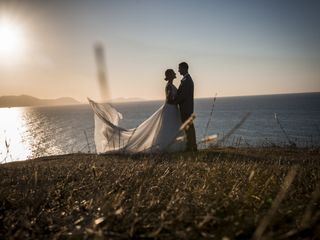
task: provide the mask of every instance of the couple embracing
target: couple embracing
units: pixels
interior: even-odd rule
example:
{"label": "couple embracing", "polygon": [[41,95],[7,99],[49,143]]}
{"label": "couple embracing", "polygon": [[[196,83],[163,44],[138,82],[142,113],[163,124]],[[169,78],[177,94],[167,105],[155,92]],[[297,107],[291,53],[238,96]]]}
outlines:
{"label": "couple embracing", "polygon": [[[173,83],[173,81],[176,77],[175,71],[171,69],[167,69],[165,73],[165,80],[168,82],[166,86],[166,103],[169,104],[178,105],[181,119],[182,123],[186,122],[190,118],[194,111],[194,84],[192,79],[188,71],[189,66],[185,61],[179,64],[178,72],[183,76],[178,90]],[[197,150],[195,129],[192,121],[189,126],[186,130],[186,136],[187,140],[186,145],[186,150],[195,151]]]}
{"label": "couple embracing", "polygon": [[[188,64],[184,62],[179,64],[179,72],[183,77],[180,85],[178,89],[174,86],[173,81],[176,77],[175,72],[171,69],[166,70],[165,75],[165,79],[167,83],[165,90],[166,96],[166,101],[157,111],[135,128],[127,129],[120,126],[120,122],[122,118],[122,114],[117,111],[111,104],[101,104],[88,99],[91,106],[94,112],[95,124],[95,142],[97,153],[145,153],[156,153],[180,151],[197,151],[195,129],[192,120],[192,116],[194,109],[194,86],[193,81],[188,71]],[[186,122],[189,124],[182,128]]]}

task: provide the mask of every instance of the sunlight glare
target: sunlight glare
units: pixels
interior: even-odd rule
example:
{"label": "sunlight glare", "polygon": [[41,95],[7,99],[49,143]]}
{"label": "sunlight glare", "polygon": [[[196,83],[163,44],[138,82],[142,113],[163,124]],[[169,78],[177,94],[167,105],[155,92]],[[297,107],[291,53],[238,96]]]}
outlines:
{"label": "sunlight glare", "polygon": [[27,159],[31,154],[31,149],[30,144],[23,139],[23,137],[28,129],[23,116],[23,108],[0,108],[0,115],[2,116],[0,119],[0,164],[6,162],[14,161],[23,159]]}
{"label": "sunlight glare", "polygon": [[15,57],[20,54],[23,49],[24,45],[24,35],[20,26],[15,22],[5,18],[1,18],[3,19],[0,19],[0,57],[3,58],[9,59]]}

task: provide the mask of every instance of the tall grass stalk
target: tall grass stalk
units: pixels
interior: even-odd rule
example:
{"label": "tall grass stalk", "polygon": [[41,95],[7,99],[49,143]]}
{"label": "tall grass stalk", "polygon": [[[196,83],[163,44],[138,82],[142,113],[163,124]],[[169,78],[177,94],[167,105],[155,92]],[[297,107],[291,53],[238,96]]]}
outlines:
{"label": "tall grass stalk", "polygon": [[[5,139],[5,143],[6,151],[6,155],[3,160],[2,159],[0,163],[6,163],[7,161],[8,156],[11,155],[10,152],[10,143],[7,139],[6,137]],[[11,158],[12,160],[12,155]]]}
{"label": "tall grass stalk", "polygon": [[265,216],[261,221],[256,230],[253,236],[253,239],[256,240],[262,239],[264,233],[266,229],[275,215],[277,210],[279,209],[280,204],[285,197],[287,192],[295,177],[297,173],[297,167],[295,166],[290,169],[290,170],[285,178],[281,188],[272,204],[272,205],[268,212]]}
{"label": "tall grass stalk", "polygon": [[227,134],[222,137],[222,139],[217,141],[216,145],[219,145],[224,144],[225,141],[238,129],[243,125],[249,116],[250,116],[251,112],[247,112],[241,120],[230,130]]}
{"label": "tall grass stalk", "polygon": [[292,141],[282,125],[277,115],[277,113],[274,113],[274,117],[282,132],[287,140],[291,147],[296,147],[296,143]]}
{"label": "tall grass stalk", "polygon": [[88,139],[86,131],[84,129],[84,132],[87,144],[88,149],[88,153],[91,153],[90,145]]}
{"label": "tall grass stalk", "polygon": [[[193,122],[196,116],[195,113],[191,113],[193,114],[183,123],[182,124],[176,134],[172,141],[167,145],[165,149],[169,149],[171,145],[175,142],[178,136],[183,132],[189,128],[189,127]],[[183,140],[184,138],[186,136],[183,136]]]}
{"label": "tall grass stalk", "polygon": [[215,93],[215,96],[214,96],[212,105],[210,115],[208,121],[206,125],[205,132],[204,131],[203,139],[206,139],[208,130],[213,114],[213,112],[214,108],[217,95],[217,93]]}

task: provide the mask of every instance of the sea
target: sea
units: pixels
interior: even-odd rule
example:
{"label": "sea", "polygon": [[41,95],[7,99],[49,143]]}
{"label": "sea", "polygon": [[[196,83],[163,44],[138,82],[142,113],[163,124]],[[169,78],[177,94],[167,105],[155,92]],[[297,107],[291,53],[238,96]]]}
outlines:
{"label": "sea", "polygon": [[[320,147],[320,93],[301,93],[299,94],[286,94],[232,97],[223,97],[195,99],[195,111],[196,117],[194,121],[197,139],[200,148],[205,148],[211,146],[251,147],[256,146],[281,146]],[[24,107],[0,108],[0,163],[18,161],[45,156],[75,153],[95,153],[94,132],[94,114],[88,103],[83,105],[40,107]],[[144,121],[162,105],[165,101],[146,101],[142,102],[111,103],[123,116],[120,126],[127,128],[134,128]],[[214,140],[207,142],[201,142],[205,136],[216,136]]]}

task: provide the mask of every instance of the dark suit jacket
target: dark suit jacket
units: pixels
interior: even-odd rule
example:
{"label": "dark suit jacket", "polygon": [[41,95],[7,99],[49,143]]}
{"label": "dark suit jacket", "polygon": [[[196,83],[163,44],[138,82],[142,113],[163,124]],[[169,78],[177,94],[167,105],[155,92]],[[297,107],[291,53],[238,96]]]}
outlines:
{"label": "dark suit jacket", "polygon": [[177,91],[177,95],[175,97],[173,101],[174,104],[178,104],[180,109],[180,113],[182,122],[186,121],[191,115],[194,111],[194,84],[192,79],[190,75],[188,74],[185,78],[185,80],[181,82],[179,87]]}

